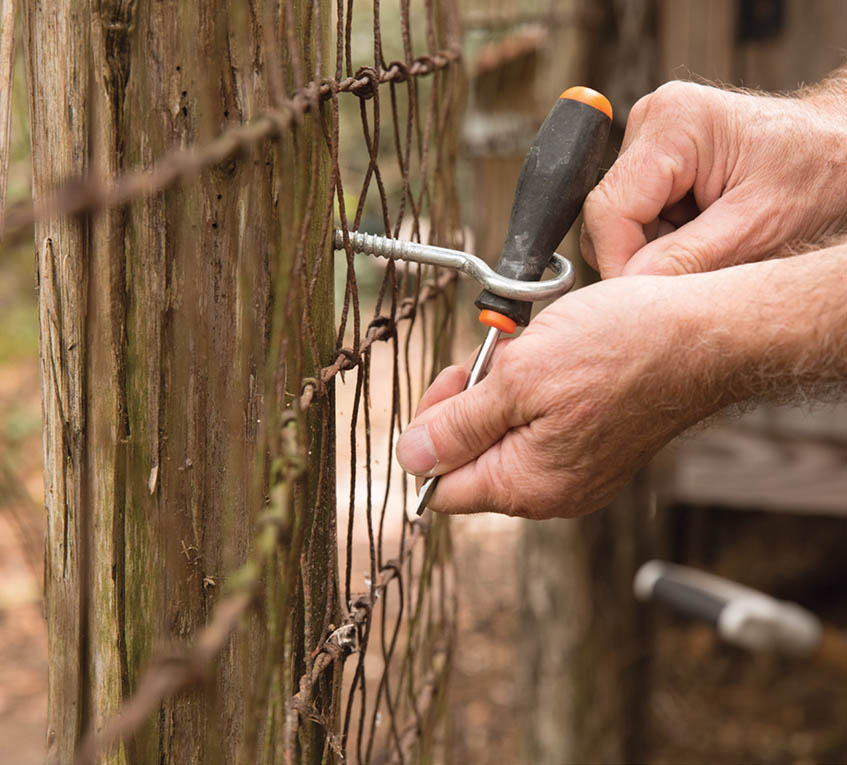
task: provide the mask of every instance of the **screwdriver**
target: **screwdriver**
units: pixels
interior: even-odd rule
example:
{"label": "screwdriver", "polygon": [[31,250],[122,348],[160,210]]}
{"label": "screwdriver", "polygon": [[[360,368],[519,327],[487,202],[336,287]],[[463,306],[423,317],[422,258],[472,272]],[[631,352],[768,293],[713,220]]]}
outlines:
{"label": "screwdriver", "polygon": [[[578,85],[563,92],[541,126],[525,158],[516,187],[506,239],[495,271],[500,275],[523,281],[539,281],[555,250],[579,214],[586,196],[595,183],[607,140],[612,118],[611,103],[600,92]],[[474,304],[481,310],[479,319],[489,330],[473,364],[464,389],[474,386],[486,372],[501,333],[513,334],[518,326],[527,326],[533,303],[498,296],[484,289]],[[434,476],[424,482],[419,493],[416,511],[421,516],[435,490],[440,477]]]}

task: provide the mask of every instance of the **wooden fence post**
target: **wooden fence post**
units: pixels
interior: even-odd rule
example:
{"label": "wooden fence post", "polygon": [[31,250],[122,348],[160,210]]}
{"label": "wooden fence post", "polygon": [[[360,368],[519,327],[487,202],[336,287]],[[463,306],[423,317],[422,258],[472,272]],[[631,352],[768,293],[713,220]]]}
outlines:
{"label": "wooden fence post", "polygon": [[[312,116],[306,116],[295,132],[270,145],[264,141],[186,183],[129,205],[88,215],[40,221],[36,227],[48,526],[46,588],[50,664],[48,742],[50,762],[69,762],[85,730],[98,727],[135,690],[146,660],[165,643],[190,641],[221,596],[227,574],[245,559],[266,496],[268,481],[266,414],[298,394],[301,376],[312,377],[334,350],[331,264],[318,272],[313,302],[314,352],[301,353],[299,363],[269,369],[270,359],[291,358],[304,329],[299,324],[275,335],[272,327],[285,317],[288,276],[299,243],[306,247],[306,280],[311,279],[323,214],[309,215],[309,205],[327,199],[328,156]],[[105,178],[151,163],[170,149],[207,141],[229,126],[248,121],[275,100],[269,84],[287,63],[286,95],[298,66],[306,82],[314,77],[316,48],[328,51],[329,3],[293,3],[299,53],[286,48],[286,25],[260,3],[178,3],[59,0],[22,1],[31,110],[34,195],[38,201],[67,179],[89,172]],[[110,755],[109,762],[233,762],[244,729],[280,730],[279,698],[246,698],[246,681],[267,669],[267,652],[279,648],[292,663],[276,662],[275,672],[303,672],[306,631],[276,646],[268,636],[270,614],[252,614],[219,657],[215,672],[198,693],[166,699],[138,737]],[[294,623],[337,609],[334,557],[333,470],[320,474],[324,495],[316,512],[316,481],[296,498],[303,518],[321,575],[296,588]],[[313,467],[334,464],[331,390],[309,412],[308,447]],[[304,761],[320,762],[324,739],[316,726],[303,726],[299,739]]]}

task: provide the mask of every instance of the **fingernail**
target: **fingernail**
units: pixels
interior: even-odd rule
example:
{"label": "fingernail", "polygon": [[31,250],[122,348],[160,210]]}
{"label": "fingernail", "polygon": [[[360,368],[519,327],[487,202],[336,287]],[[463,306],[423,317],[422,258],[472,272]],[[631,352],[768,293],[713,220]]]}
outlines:
{"label": "fingernail", "polygon": [[397,441],[396,452],[398,461],[405,471],[416,475],[427,475],[436,467],[437,459],[433,444],[428,433],[426,426],[416,426],[404,432]]}

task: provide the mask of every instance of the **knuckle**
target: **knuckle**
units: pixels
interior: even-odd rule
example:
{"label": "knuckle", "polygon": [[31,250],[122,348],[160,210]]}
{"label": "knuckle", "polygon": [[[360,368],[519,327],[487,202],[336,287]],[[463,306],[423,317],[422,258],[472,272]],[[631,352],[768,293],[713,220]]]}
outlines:
{"label": "knuckle", "polygon": [[639,98],[631,108],[629,114],[628,121],[630,122],[639,123],[644,119],[649,111],[651,94],[647,94]]}
{"label": "knuckle", "polygon": [[443,369],[437,376],[430,387],[442,391],[449,391],[449,395],[454,395],[461,390],[468,376],[468,372],[465,367],[459,364],[453,364]]}
{"label": "knuckle", "polygon": [[651,106],[661,117],[663,121],[672,120],[674,125],[684,124],[695,130],[701,126],[704,118],[713,117],[716,111],[720,111],[724,92],[714,87],[691,82],[675,80],[664,84],[651,94]]}
{"label": "knuckle", "polygon": [[612,205],[610,190],[619,171],[613,166],[600,182],[587,196],[583,205],[582,214],[586,229],[589,234],[608,211]]}
{"label": "knuckle", "polygon": [[587,226],[583,224],[580,230],[580,236],[579,243],[580,251],[584,260],[591,266],[597,270],[598,264],[593,241],[591,234]]}
{"label": "knuckle", "polygon": [[444,380],[464,373],[464,370],[462,366],[458,364],[452,364],[445,367],[438,373],[433,381],[433,385],[437,381]]}
{"label": "knuckle", "polygon": [[658,148],[657,155],[655,159],[657,169],[660,177],[676,179],[680,177],[685,171],[683,159],[679,152],[672,151],[668,151],[666,147]]}
{"label": "knuckle", "polygon": [[664,254],[664,265],[667,272],[673,275],[680,275],[692,273],[700,273],[711,270],[709,260],[701,248],[691,245],[674,245]]}
{"label": "knuckle", "polygon": [[658,87],[651,95],[651,106],[660,109],[676,109],[681,101],[689,101],[692,97],[697,98],[705,88],[695,83],[678,80],[671,80]]}
{"label": "knuckle", "polygon": [[598,208],[603,206],[599,191],[600,185],[597,185],[586,197],[583,207],[582,212],[584,224],[582,232],[586,233],[590,230],[593,223],[597,216]]}

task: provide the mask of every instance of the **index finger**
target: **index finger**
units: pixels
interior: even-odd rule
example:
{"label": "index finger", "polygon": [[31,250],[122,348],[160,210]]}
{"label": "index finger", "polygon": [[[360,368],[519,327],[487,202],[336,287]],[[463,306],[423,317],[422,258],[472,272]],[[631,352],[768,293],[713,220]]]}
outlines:
{"label": "index finger", "polygon": [[660,136],[652,132],[640,134],[617,160],[598,185],[587,197],[583,210],[585,236],[589,239],[598,268],[603,278],[618,276],[629,259],[648,242],[644,227],[656,220],[664,208],[680,201],[693,186],[697,171],[697,150],[694,142],[688,139],[661,141]]}

